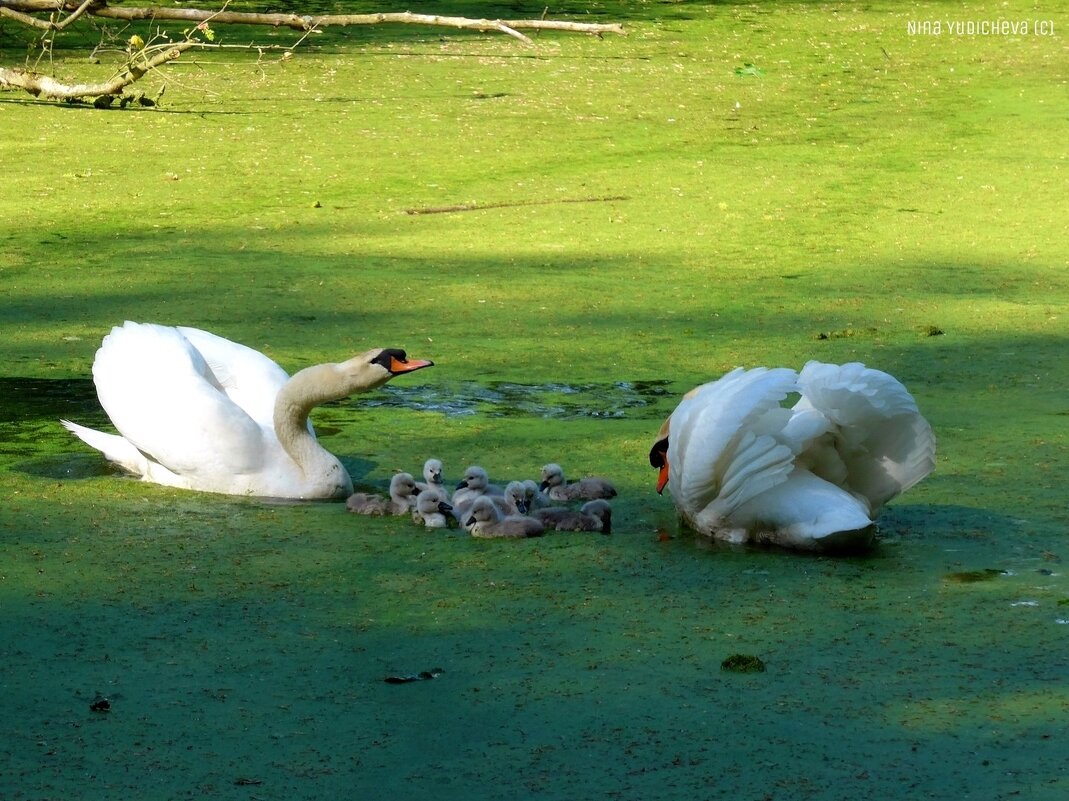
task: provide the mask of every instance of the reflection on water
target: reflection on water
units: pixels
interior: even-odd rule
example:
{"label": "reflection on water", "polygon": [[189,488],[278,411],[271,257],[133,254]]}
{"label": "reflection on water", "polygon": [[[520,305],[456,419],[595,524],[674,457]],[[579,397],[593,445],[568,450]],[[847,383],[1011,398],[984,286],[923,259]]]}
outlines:
{"label": "reflection on water", "polygon": [[[569,384],[560,383],[526,384],[510,382],[477,383],[467,382],[457,385],[387,386],[373,393],[328,404],[335,408],[402,408],[439,413],[447,416],[526,417],[561,419],[662,419],[667,413],[663,399],[675,396],[664,381]],[[53,379],[0,377],[0,455],[17,459],[23,472],[50,478],[85,478],[111,471],[95,454],[90,458],[65,452],[56,456],[42,456],[42,442],[59,437],[69,441],[70,436],[58,423],[65,418],[96,429],[112,430],[110,422],[99,405],[92,379]],[[323,424],[316,427],[321,437],[339,430]]]}
{"label": "reflection on water", "polygon": [[[523,416],[562,419],[584,418],[631,419],[660,419],[666,414],[659,402],[674,396],[666,381],[634,381],[626,382],[569,384],[563,383],[527,384],[511,382],[465,382],[458,385],[387,386],[373,393],[341,401],[333,405],[379,408],[405,408],[457,416],[481,414],[490,417],[516,417]],[[8,377],[0,379],[0,426],[17,422],[24,431],[27,423],[38,420],[73,419],[91,426],[104,421],[91,379],[48,379]]]}
{"label": "reflection on water", "polygon": [[68,418],[100,412],[92,379],[49,379],[14,377],[0,377],[0,423],[19,422],[44,418],[51,419]]}
{"label": "reflection on water", "polygon": [[627,382],[570,384],[559,383],[527,384],[507,382],[476,383],[466,382],[456,386],[387,386],[377,396],[345,401],[371,407],[395,407],[437,412],[452,416],[481,414],[490,417],[538,417],[558,419],[588,418],[627,419],[661,419],[666,413],[659,406],[660,400],[674,396],[666,381]]}

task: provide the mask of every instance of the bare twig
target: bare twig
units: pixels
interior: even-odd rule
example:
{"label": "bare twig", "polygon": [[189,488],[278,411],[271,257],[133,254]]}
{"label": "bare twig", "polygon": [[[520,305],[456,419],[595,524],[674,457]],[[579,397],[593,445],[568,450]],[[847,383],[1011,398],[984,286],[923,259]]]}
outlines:
{"label": "bare twig", "polygon": [[71,99],[109,95],[118,95],[128,86],[153,69],[179,57],[183,51],[199,45],[199,41],[187,40],[166,47],[154,56],[139,63],[131,62],[123,72],[107,81],[98,83],[65,84],[49,76],[25,70],[11,69],[0,67],[0,85],[23,89],[31,94],[59,99]]}
{"label": "bare twig", "polygon": [[594,197],[530,200],[493,202],[487,203],[471,203],[442,206],[419,207],[404,209],[405,213],[411,215],[424,215],[449,213],[530,206],[578,203],[592,203],[624,201],[630,199],[626,196],[598,196]]}

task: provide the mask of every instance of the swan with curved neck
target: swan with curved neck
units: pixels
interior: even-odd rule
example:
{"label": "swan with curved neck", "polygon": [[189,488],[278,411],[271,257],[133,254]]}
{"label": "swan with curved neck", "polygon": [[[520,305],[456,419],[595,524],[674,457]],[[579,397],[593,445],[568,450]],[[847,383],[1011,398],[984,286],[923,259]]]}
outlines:
{"label": "swan with curved neck", "polygon": [[[935,467],[936,438],[909,391],[893,376],[857,363],[838,365],[809,361],[799,373],[787,368],[736,370],[688,392],[659,431],[650,452],[650,464],[659,470],[658,493],[667,486],[683,521],[701,534],[732,543],[767,544],[812,551],[860,550],[873,542],[875,517],[882,506],[926,477]],[[793,394],[800,399],[788,408],[784,401]]]}
{"label": "swan with curved neck", "polygon": [[339,460],[319,444],[307,416],[315,406],[382,386],[395,376],[433,365],[430,361],[411,359],[401,349],[373,349],[342,362],[310,366],[289,377],[275,362],[253,349],[197,329],[125,322],[106,336],[94,359],[93,374],[100,403],[120,434],[104,433],[64,420],[64,426],[125,470],[146,481],[179,488],[229,494],[299,499],[345,498],[352,493],[352,480]]}

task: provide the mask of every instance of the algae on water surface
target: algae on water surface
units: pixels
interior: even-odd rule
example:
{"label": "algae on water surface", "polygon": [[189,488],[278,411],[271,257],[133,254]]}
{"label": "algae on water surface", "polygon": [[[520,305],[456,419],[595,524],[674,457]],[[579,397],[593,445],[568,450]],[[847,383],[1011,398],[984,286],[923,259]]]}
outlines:
{"label": "algae on water surface", "polygon": [[[638,3],[565,8],[603,18],[628,11],[629,37],[598,40],[541,34],[534,49],[500,38],[390,28],[313,37],[286,63],[207,53],[175,66],[160,112],[97,112],[2,98],[0,302],[0,620],[7,713],[0,727],[0,795],[5,798],[324,798],[366,794],[414,799],[740,796],[811,799],[1000,796],[1060,800],[1069,791],[1064,774],[1065,507],[1067,251],[1063,95],[1067,21],[1057,16],[1054,37],[911,36],[908,21],[965,13],[942,2],[909,5]],[[613,537],[562,535],[509,544],[430,533],[401,520],[354,519],[335,504],[283,504],[174,492],[120,478],[57,426],[60,416],[103,427],[89,381],[93,352],[109,328],[127,318],[199,326],[262,350],[290,370],[376,346],[402,346],[437,360],[424,379],[316,411],[321,438],[368,488],[440,455],[451,478],[475,461],[497,478],[530,477],[548,460],[616,481]],[[864,361],[904,380],[939,435],[938,470],[882,513],[880,547],[866,558],[832,559],[716,547],[689,537],[653,490],[646,455],[658,425],[684,391],[737,365],[801,365],[808,359]],[[979,19],[1061,13],[1014,2],[969,7]],[[769,669],[749,675],[719,670],[728,654],[757,654]],[[57,52],[59,69],[82,75],[81,53]],[[469,207],[468,211],[412,216],[406,208]],[[471,15],[513,16],[523,9],[480,6]],[[384,682],[441,668],[434,681]]]}

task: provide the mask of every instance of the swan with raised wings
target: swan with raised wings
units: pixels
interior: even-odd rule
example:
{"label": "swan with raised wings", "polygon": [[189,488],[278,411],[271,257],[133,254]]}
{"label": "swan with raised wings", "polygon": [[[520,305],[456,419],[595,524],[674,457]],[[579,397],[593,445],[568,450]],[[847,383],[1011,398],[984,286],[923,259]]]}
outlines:
{"label": "swan with raised wings", "polygon": [[[893,376],[857,363],[838,365],[809,361],[800,373],[787,368],[735,369],[718,380],[690,390],[663,425],[650,452],[650,463],[659,470],[658,493],[667,485],[682,519],[698,532],[727,542],[769,544],[806,550],[852,550],[867,547],[873,541],[875,516],[883,505],[927,476],[935,467],[935,436],[908,390]],[[789,408],[781,403],[795,392],[801,397]]]}
{"label": "swan with raised wings", "polygon": [[179,488],[228,494],[299,499],[347,498],[353,491],[352,482],[342,463],[319,444],[307,416],[315,406],[379,387],[395,376],[433,365],[431,361],[411,359],[400,349],[373,349],[343,362],[310,366],[291,377],[271,359],[253,349],[198,329],[127,322],[112,329],[97,352],[92,369],[100,403],[120,434],[107,434],[64,420],[64,426],[125,470],[146,481]]}

